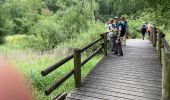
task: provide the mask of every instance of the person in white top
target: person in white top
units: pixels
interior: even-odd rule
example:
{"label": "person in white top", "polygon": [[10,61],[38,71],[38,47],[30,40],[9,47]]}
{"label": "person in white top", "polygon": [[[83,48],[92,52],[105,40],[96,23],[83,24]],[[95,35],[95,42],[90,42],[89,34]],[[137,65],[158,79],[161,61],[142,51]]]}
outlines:
{"label": "person in white top", "polygon": [[108,22],[107,22],[105,26],[107,27],[108,37],[108,38],[110,42],[111,51],[113,52],[114,50],[113,37],[113,19],[111,17]]}

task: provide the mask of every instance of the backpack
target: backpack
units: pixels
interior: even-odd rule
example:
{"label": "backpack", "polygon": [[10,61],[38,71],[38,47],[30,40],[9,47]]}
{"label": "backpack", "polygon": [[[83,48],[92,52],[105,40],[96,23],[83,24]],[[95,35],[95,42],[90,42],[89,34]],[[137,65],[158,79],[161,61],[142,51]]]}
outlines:
{"label": "backpack", "polygon": [[[112,27],[115,29],[119,30],[119,24],[117,22],[116,24],[112,24]],[[113,32],[113,34],[115,37],[118,33],[119,32]]]}
{"label": "backpack", "polygon": [[146,31],[146,25],[144,25],[141,27],[141,30],[144,34]]}
{"label": "backpack", "polygon": [[118,24],[121,26],[122,30],[122,31],[126,31],[127,23],[127,21],[122,22],[124,21],[122,21]]}
{"label": "backpack", "polygon": [[112,24],[112,26],[115,30],[116,27],[118,31],[119,28],[119,26],[118,22],[115,26],[115,24]]}

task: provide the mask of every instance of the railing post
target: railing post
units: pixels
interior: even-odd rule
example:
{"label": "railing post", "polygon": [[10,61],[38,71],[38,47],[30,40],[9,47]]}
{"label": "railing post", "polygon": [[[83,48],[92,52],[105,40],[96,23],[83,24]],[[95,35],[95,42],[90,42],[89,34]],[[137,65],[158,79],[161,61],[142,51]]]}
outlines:
{"label": "railing post", "polygon": [[161,43],[162,45],[161,36],[161,32],[158,32],[158,48],[157,53],[160,60],[161,63]]}
{"label": "railing post", "polygon": [[157,36],[156,27],[154,27],[153,30],[153,38],[152,36],[153,40],[153,47],[156,47],[157,41]]}
{"label": "railing post", "polygon": [[105,56],[109,55],[107,53],[107,33],[104,33],[104,48]]}
{"label": "railing post", "polygon": [[152,44],[153,42],[153,36],[154,30],[153,32],[154,28],[152,28],[152,32],[150,34],[150,40]]}
{"label": "railing post", "polygon": [[74,49],[74,78],[75,84],[75,88],[79,88],[81,85],[81,50],[79,49]]}
{"label": "railing post", "polygon": [[162,94],[163,100],[170,100],[170,52],[166,53],[168,52],[164,51],[165,54],[164,55],[163,61],[164,59],[163,64],[163,70],[162,74],[163,80],[162,85],[163,83],[162,90]]}
{"label": "railing post", "polygon": [[104,55],[107,56],[108,55],[107,52],[107,33],[104,33],[99,35],[103,38],[104,42],[104,47],[103,45],[104,51]]}

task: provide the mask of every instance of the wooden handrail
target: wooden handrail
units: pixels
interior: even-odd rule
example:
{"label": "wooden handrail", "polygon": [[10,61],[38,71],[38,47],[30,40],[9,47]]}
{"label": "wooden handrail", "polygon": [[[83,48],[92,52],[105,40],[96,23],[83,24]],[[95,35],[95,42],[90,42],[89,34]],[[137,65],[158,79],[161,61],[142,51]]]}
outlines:
{"label": "wooden handrail", "polygon": [[152,38],[153,47],[156,47],[157,45],[157,30],[156,32],[157,28],[155,26],[153,29],[153,38],[152,36],[153,40]]}
{"label": "wooden handrail", "polygon": [[93,52],[95,53],[93,53],[83,61],[82,60],[81,66],[83,66],[85,64],[91,59],[100,51],[104,48],[102,47],[101,47],[95,51]]}
{"label": "wooden handrail", "polygon": [[163,39],[162,37],[162,43],[167,52],[170,51],[170,46],[164,37]]}
{"label": "wooden handrail", "polygon": [[61,93],[54,98],[52,99],[55,100],[64,100],[66,98],[67,94],[66,92],[63,92]]}
{"label": "wooden handrail", "polygon": [[87,45],[81,49],[81,53],[82,52],[86,50],[95,44],[103,39],[102,37],[98,39]]}
{"label": "wooden handrail", "polygon": [[50,73],[61,66],[62,65],[67,62],[73,58],[73,54],[71,54],[71,55],[61,60],[55,64],[42,71],[41,70],[41,75],[44,76],[48,75]]}
{"label": "wooden handrail", "polygon": [[[75,49],[74,50],[73,54],[69,55],[71,56],[66,57],[55,64],[49,67],[42,71],[41,70],[41,75],[44,76],[48,75],[49,74],[58,68],[72,59],[74,59],[74,69],[71,70],[62,77],[55,82],[45,90],[45,95],[49,95],[50,94],[63,83],[74,74],[75,86],[75,88],[79,88],[81,85],[81,67],[85,64],[97,54],[104,48],[104,54],[107,55],[107,32],[106,32],[102,34],[100,34],[100,38],[99,38],[92,42],[80,49],[79,48]],[[81,53],[82,53],[86,50],[99,42],[100,42],[103,41],[103,43],[102,47],[100,47],[95,51],[88,57],[83,61],[81,63]],[[67,94],[63,93],[65,94],[59,94],[64,96],[59,96],[55,98],[62,97],[63,97]]]}
{"label": "wooden handrail", "polygon": [[[153,36],[158,37],[158,39],[153,38],[152,42],[153,41],[153,42],[153,47],[157,47],[157,53],[159,58],[162,65],[162,100],[170,100],[170,46],[166,40],[165,38],[165,34],[160,30],[157,27],[154,33],[153,31]],[[154,42],[154,41],[158,41],[156,42]],[[158,45],[155,44],[159,43],[158,44]]]}
{"label": "wooden handrail", "polygon": [[49,95],[51,93],[64,82],[72,75],[73,75],[74,71],[73,69],[70,71],[61,78],[54,83],[46,90],[45,91],[45,95]]}

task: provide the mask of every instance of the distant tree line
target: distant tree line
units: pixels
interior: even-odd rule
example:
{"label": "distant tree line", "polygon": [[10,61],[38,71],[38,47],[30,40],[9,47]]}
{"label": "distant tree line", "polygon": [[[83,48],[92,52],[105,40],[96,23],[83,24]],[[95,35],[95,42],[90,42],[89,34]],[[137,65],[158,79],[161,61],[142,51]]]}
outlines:
{"label": "distant tree line", "polygon": [[170,0],[0,0],[0,40],[2,40],[2,36],[9,34],[24,34],[28,35],[28,38],[35,42],[35,47],[43,41],[46,48],[50,48],[62,42],[66,39],[71,39],[79,34],[83,31],[87,31],[89,28],[89,23],[99,21],[104,22],[110,17],[125,15],[131,19],[136,19],[141,16],[141,13],[150,14],[150,20],[153,21],[159,25],[163,25],[165,29],[170,26],[169,22],[170,14]]}

